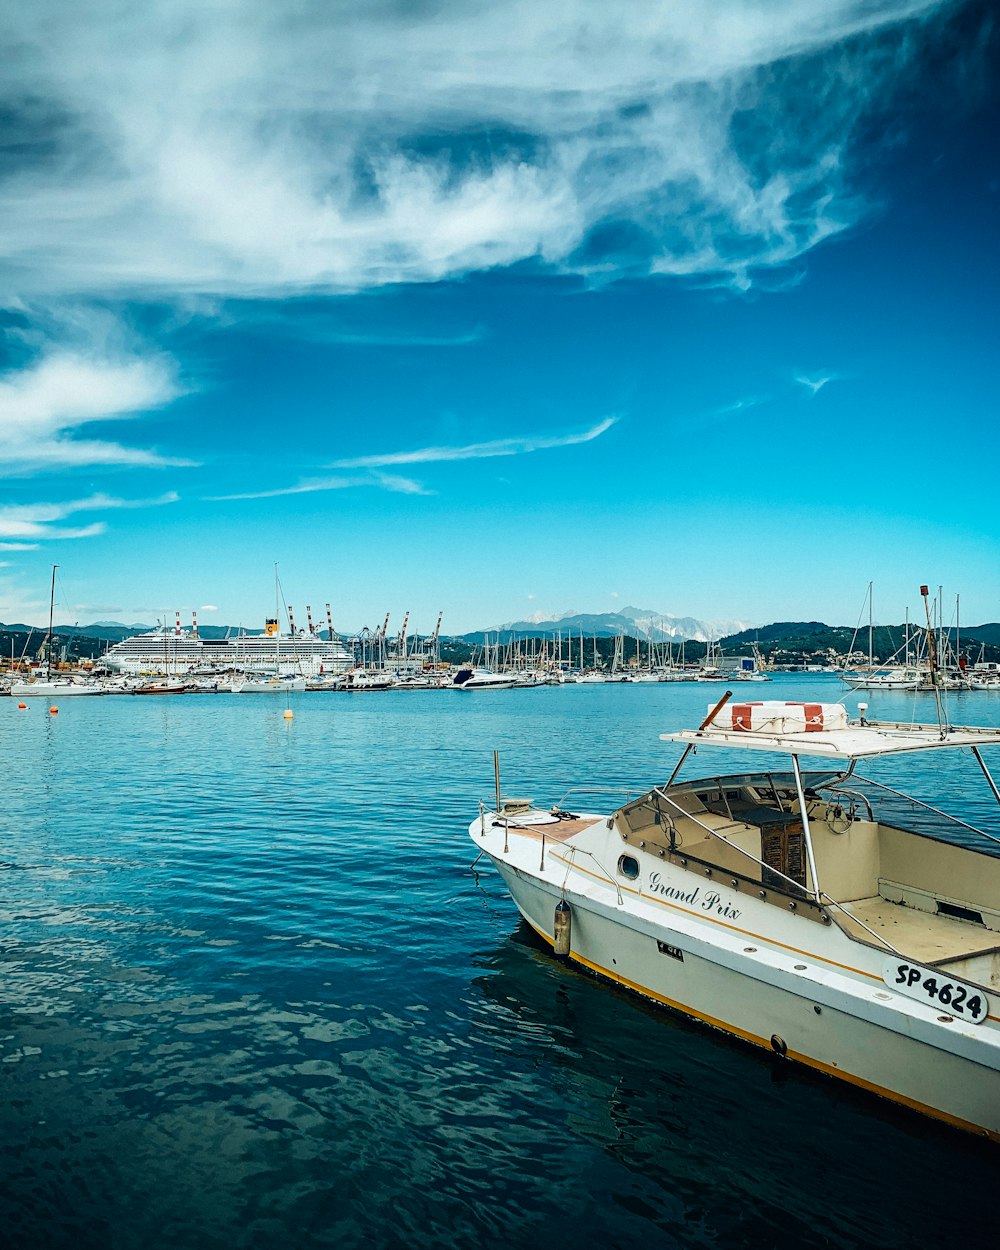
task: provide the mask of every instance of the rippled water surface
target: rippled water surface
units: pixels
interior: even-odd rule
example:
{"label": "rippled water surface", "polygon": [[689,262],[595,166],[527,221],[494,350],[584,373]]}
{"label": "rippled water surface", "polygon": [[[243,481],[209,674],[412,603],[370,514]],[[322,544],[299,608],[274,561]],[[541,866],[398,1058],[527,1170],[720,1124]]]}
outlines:
{"label": "rippled water surface", "polygon": [[[497,876],[475,858],[466,827],[493,790],[492,750],[500,750],[505,792],[556,803],[573,784],[641,789],[664,777],[679,753],[656,736],[702,719],[714,686],[574,686],[520,691],[297,695],[291,721],[275,696],[65,699],[55,717],[40,703],[0,702],[5,783],[0,843],[0,1244],[21,1247],[197,1247],[571,1245],[577,1250],[623,1246],[903,1246],[963,1243],[994,1228],[998,1149],[784,1064],[555,963],[524,929]],[[989,798],[972,798],[978,774],[951,760],[942,782],[909,760],[907,781],[925,797],[997,829]],[[783,678],[750,697],[839,698],[843,689],[827,678]],[[873,715],[932,718],[933,701],[905,694],[869,697]],[[971,693],[950,708],[955,721],[996,723],[1000,696]]]}

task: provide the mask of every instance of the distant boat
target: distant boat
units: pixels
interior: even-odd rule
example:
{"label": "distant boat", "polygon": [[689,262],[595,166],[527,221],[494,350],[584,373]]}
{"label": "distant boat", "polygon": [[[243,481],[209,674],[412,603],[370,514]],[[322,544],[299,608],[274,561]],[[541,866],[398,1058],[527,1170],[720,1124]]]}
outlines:
{"label": "distant boat", "polygon": [[497,672],[490,668],[470,666],[466,665],[459,668],[453,678],[452,688],[461,690],[508,689],[518,685],[518,677],[515,673]]}
{"label": "distant boat", "polygon": [[57,565],[53,565],[51,574],[49,626],[44,645],[46,666],[44,677],[35,677],[24,682],[12,681],[9,691],[10,696],[19,698],[42,697],[49,698],[88,695],[99,695],[105,693],[99,685],[80,678],[52,676],[52,659],[55,580]]}
{"label": "distant boat", "polygon": [[387,690],[400,684],[394,674],[383,670],[357,670],[350,674],[344,687],[346,690],[359,692],[366,691]]}
{"label": "distant boat", "polygon": [[305,676],[285,675],[273,675],[271,676],[248,676],[235,680],[232,686],[232,693],[272,693],[301,692],[306,690],[306,680]]}
{"label": "distant boat", "polygon": [[917,690],[926,684],[930,688],[929,672],[909,665],[876,670],[872,672],[845,672],[842,677],[843,681],[853,689],[865,691],[894,690]]}
{"label": "distant boat", "polygon": [[189,684],[174,680],[161,680],[147,682],[132,688],[131,693],[138,695],[160,695],[181,694],[186,692],[191,688]]}
{"label": "distant boat", "polygon": [[157,672],[184,674],[196,669],[203,673],[215,673],[232,670],[268,672],[277,667],[282,671],[310,677],[343,673],[353,664],[353,657],[338,639],[327,640],[310,633],[279,634],[276,620],[269,618],[263,634],[241,633],[235,637],[217,640],[204,638],[192,629],[163,627],[145,634],[130,637],[112,647],[102,659],[112,671],[135,676]]}
{"label": "distant boat", "polygon": [[107,692],[99,685],[85,680],[75,680],[71,678],[40,678],[33,680],[12,683],[9,692],[11,696],[20,698],[41,697],[47,698],[90,695],[101,695]]}

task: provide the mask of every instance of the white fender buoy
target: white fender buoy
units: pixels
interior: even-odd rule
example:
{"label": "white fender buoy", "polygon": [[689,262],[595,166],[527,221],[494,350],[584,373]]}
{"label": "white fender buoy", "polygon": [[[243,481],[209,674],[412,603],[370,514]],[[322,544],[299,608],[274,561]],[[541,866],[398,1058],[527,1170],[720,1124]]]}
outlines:
{"label": "white fender buoy", "polygon": [[571,942],[572,915],[569,904],[564,900],[560,900],[555,909],[553,937],[553,953],[559,957],[566,957],[570,954]]}

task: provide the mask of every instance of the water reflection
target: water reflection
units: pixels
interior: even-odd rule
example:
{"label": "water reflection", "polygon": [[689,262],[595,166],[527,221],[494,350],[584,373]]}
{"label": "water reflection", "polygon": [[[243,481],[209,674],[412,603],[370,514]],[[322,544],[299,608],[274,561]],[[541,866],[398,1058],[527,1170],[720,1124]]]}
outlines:
{"label": "water reflection", "polygon": [[[820,1236],[832,1245],[913,1246],[956,1237],[954,1207],[940,1199],[943,1192],[960,1192],[962,1233],[992,1228],[991,1178],[995,1173],[995,1148],[837,1082],[787,1063],[554,960],[524,924],[513,939],[484,956],[485,973],[476,980],[488,1029],[501,1047],[531,1061],[538,1075],[538,1091],[556,1090],[570,1156],[581,1142],[600,1145],[606,1162],[587,1176],[590,1201],[616,1203],[672,1236],[680,1225],[692,1232],[692,1244],[793,1247]],[[559,1182],[573,1190],[574,1178],[566,1174]]]}
{"label": "water reflection", "polygon": [[[278,707],[222,696],[191,701],[77,700],[52,719],[0,707],[0,748],[11,761],[0,852],[0,1225],[10,1246],[180,1250],[297,1245],[442,1247],[571,1239],[574,1250],[649,1243],[659,1246],[909,1245],[956,1239],[948,1211],[961,1210],[963,1238],[982,1230],[994,1156],[972,1140],[757,1053],[554,962],[526,936],[497,873],[480,863],[465,832],[479,798],[493,794],[492,750],[500,749],[505,789],[551,803],[580,781],[639,790],[665,777],[677,755],[657,734],[700,721],[709,697],[698,687],[573,687],[476,696],[302,697],[289,724]],[[787,682],[774,697],[839,698],[836,684]],[[966,777],[949,771],[948,784],[965,803]],[[899,699],[879,715],[905,715]]]}

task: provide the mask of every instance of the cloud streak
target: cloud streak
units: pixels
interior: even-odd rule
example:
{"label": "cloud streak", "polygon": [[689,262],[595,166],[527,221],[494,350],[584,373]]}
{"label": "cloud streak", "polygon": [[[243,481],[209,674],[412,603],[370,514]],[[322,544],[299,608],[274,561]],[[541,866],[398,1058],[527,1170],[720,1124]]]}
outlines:
{"label": "cloud streak", "polygon": [[128,447],[116,442],[76,437],[76,432],[91,423],[125,419],[167,404],[181,392],[167,363],[159,358],[103,359],[68,350],[56,350],[0,379],[0,466],[11,473],[93,466],[144,467],[182,465],[190,462],[164,457],[153,451]]}
{"label": "cloud streak", "polygon": [[[58,523],[85,512],[154,507],[177,502],[178,496],[174,491],[155,498],[130,500],[98,494],[82,499],[57,503],[0,505],[0,540],[33,540],[76,539],[94,537],[104,533],[108,526],[101,520],[84,526],[64,526]],[[13,541],[0,544],[4,550],[23,550],[37,548],[38,542]]]}
{"label": "cloud streak", "polygon": [[837,380],[837,374],[819,374],[814,376],[804,375],[796,375],[794,381],[806,389],[812,398],[826,385],[830,382]]}
{"label": "cloud streak", "polygon": [[461,446],[437,446],[408,451],[385,453],[346,459],[332,463],[328,468],[344,470],[355,469],[367,470],[366,474],[308,478],[292,486],[208,497],[213,502],[243,501],[348,489],[375,488],[395,493],[425,496],[436,493],[411,478],[379,471],[389,467],[511,456],[578,445],[595,440],[615,425],[620,418],[611,415],[585,431],[570,434],[529,436],[503,439]]}
{"label": "cloud streak", "polygon": [[611,415],[583,432],[559,435],[545,435],[508,438],[461,446],[433,446],[410,451],[385,453],[340,460],[332,463],[329,467],[339,469],[368,468],[374,469],[392,466],[514,456],[588,443],[598,438],[614,426],[620,418]]}
{"label": "cloud streak", "polygon": [[293,486],[207,497],[210,502],[221,502],[266,499],[288,496],[357,488],[377,488],[391,492],[415,495],[427,495],[435,493],[426,489],[419,483],[410,479],[394,475],[372,473],[364,476],[311,478],[304,480]]}

